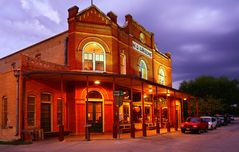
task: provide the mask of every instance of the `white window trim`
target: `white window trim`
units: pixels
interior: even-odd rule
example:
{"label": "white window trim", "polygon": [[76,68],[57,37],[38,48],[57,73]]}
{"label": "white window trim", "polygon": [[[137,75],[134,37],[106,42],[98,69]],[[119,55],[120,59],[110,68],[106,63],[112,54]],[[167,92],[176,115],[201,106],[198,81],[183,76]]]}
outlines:
{"label": "white window trim", "polygon": [[[82,66],[83,64],[82,69],[83,71],[87,71],[102,72],[106,72],[106,55],[105,50],[100,43],[96,42],[89,42],[85,44],[82,51]],[[103,71],[95,70],[95,66],[96,58],[95,53],[92,53],[93,70],[85,70],[84,67],[84,57],[85,51],[84,51],[86,46],[88,45],[92,45],[90,44],[96,44],[101,48],[103,52],[104,62],[104,70]]]}
{"label": "white window trim", "polygon": [[[145,79],[148,80],[148,71],[146,62],[142,59],[141,59],[139,63],[139,72],[141,70],[141,66],[140,68],[141,62],[145,65],[146,74],[146,78]],[[140,78],[143,78],[144,80],[143,76]]]}

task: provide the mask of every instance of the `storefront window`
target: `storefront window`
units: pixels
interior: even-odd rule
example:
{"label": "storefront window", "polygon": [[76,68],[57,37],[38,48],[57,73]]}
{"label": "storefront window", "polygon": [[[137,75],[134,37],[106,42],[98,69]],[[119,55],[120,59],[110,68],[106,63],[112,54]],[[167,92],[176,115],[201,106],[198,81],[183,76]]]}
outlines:
{"label": "storefront window", "polygon": [[90,42],[86,44],[83,49],[83,68],[84,70],[97,71],[105,71],[106,60],[105,59],[105,52],[103,48],[99,43],[95,42]]}
{"label": "storefront window", "polygon": [[159,83],[163,85],[165,85],[165,74],[163,69],[161,68],[160,67],[159,73],[158,80],[159,78]]}
{"label": "storefront window", "polygon": [[139,72],[140,78],[146,79],[147,81],[147,68],[146,64],[144,60],[140,60],[139,67]]}

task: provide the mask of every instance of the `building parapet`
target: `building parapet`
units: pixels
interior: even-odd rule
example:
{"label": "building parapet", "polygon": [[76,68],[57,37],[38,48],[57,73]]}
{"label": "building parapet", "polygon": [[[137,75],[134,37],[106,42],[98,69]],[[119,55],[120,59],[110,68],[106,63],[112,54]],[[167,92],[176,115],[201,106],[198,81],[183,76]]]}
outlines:
{"label": "building parapet", "polygon": [[68,70],[68,66],[64,65],[55,64],[55,63],[48,62],[41,60],[29,57],[29,56],[22,54],[21,57],[22,66],[22,70],[41,70],[58,71],[64,71]]}

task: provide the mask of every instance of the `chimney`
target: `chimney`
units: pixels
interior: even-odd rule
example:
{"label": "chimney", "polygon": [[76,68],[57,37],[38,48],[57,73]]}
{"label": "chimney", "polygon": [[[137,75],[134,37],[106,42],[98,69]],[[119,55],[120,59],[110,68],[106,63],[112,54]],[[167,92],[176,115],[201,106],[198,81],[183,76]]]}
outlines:
{"label": "chimney", "polygon": [[107,15],[113,22],[117,24],[117,16],[111,11],[107,13]]}
{"label": "chimney", "polygon": [[74,6],[68,9],[68,18],[71,18],[76,16],[78,12],[79,8],[76,6]]}

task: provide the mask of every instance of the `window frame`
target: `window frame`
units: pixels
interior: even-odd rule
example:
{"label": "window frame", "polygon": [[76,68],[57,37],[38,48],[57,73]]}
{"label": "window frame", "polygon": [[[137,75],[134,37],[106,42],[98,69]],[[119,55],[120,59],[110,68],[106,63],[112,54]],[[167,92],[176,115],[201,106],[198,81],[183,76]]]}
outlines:
{"label": "window frame", "polygon": [[[27,97],[27,123],[28,127],[34,127],[36,124],[36,96],[31,95]],[[34,98],[34,110],[30,112],[34,113],[33,120],[33,125],[29,125],[29,97],[32,98]]]}
{"label": "window frame", "polygon": [[120,53],[120,74],[124,74],[125,76],[126,72],[126,55],[124,53]]}
{"label": "window frame", "polygon": [[[100,43],[93,41],[91,42],[89,42],[85,44],[82,50],[82,70],[87,71],[102,72],[106,72],[106,53],[104,48]],[[97,45],[100,49],[101,47],[102,54],[93,52],[94,53],[92,53],[85,51],[85,48],[90,45]],[[92,59],[91,58],[92,64],[92,70],[90,69],[85,69],[85,54],[91,55]],[[103,70],[97,70],[96,67],[97,69],[97,64],[101,62],[103,62]]]}
{"label": "window frame", "polygon": [[[158,80],[159,84],[165,85],[166,83],[166,78],[165,71],[161,66],[159,69],[158,76]],[[162,82],[162,80],[163,80],[163,81]]]}
{"label": "window frame", "polygon": [[[140,78],[147,80],[148,78],[148,70],[146,62],[142,59],[139,61],[139,74]],[[144,68],[141,66],[143,64],[144,65],[145,69],[145,78],[143,73],[144,71],[142,73],[142,71]],[[142,63],[142,64],[141,64],[141,63]]]}

